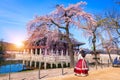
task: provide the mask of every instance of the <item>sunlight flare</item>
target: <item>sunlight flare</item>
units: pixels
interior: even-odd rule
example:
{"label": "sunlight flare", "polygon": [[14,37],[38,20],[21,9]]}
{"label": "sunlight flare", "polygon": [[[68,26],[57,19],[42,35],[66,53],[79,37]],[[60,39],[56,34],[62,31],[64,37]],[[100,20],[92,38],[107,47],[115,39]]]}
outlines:
{"label": "sunlight flare", "polygon": [[20,42],[16,42],[15,44],[17,48],[22,48],[24,45],[22,41],[18,41]]}

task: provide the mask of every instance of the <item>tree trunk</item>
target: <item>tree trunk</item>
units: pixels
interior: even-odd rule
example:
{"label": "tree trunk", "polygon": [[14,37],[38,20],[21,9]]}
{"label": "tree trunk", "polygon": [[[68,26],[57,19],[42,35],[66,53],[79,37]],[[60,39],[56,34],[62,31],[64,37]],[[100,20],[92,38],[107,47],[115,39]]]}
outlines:
{"label": "tree trunk", "polygon": [[66,37],[66,39],[68,43],[68,52],[70,56],[70,67],[73,68],[74,66],[74,57],[73,46],[71,41],[69,37]]}
{"label": "tree trunk", "polygon": [[106,48],[107,52],[109,56],[110,62],[112,65],[113,61],[108,48]]}
{"label": "tree trunk", "polygon": [[[68,52],[70,56],[70,66],[71,68],[74,67],[74,58],[73,45],[72,43],[69,35],[70,35],[69,30],[69,21],[66,20],[66,24],[65,27],[62,27],[56,23],[52,20],[51,21],[52,23],[56,25],[59,29],[61,29],[65,30],[66,34],[65,37],[67,41],[68,45]],[[72,16],[71,15],[71,17],[72,17]]]}
{"label": "tree trunk", "polygon": [[68,25],[69,27],[69,23],[67,23],[66,26],[66,39],[68,43],[68,52],[70,56],[70,67],[73,68],[74,66],[74,57],[73,46],[71,40],[69,36],[70,35]]}
{"label": "tree trunk", "polygon": [[71,43],[67,44],[69,45],[68,52],[70,55],[70,67],[73,68],[74,66],[74,54],[73,50],[72,45]]}
{"label": "tree trunk", "polygon": [[92,41],[94,54],[95,58],[94,56],[95,62],[96,70],[97,68],[97,66],[99,62],[98,63],[98,59],[96,51],[96,36],[94,31],[93,33],[93,37]]}

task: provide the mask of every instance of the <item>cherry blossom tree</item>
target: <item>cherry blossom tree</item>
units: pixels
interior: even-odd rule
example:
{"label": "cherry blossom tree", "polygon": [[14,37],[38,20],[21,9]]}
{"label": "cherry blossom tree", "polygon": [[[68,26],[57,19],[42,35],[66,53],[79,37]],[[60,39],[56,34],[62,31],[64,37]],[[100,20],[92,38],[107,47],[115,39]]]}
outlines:
{"label": "cherry blossom tree", "polygon": [[28,27],[27,25],[29,35],[33,37],[30,37],[30,41],[34,41],[39,39],[42,38],[44,37],[42,36],[46,36],[47,38],[48,43],[47,43],[48,45],[50,41],[48,40],[56,40],[58,39],[58,35],[59,31],[60,31],[65,34],[64,37],[68,43],[68,53],[70,54],[70,58],[71,62],[70,63],[70,67],[73,67],[74,65],[74,56],[73,52],[74,53],[72,48],[73,45],[70,38],[71,36],[70,37],[71,31],[70,33],[70,28],[75,27],[79,29],[84,29],[88,30],[95,25],[96,25],[96,23],[91,14],[88,13],[83,10],[83,6],[87,4],[88,3],[84,2],[81,1],[76,4],[72,4],[67,7],[65,7],[62,5],[58,5],[56,6],[56,10],[55,10],[49,14],[44,16],[38,16],[34,18],[36,19],[33,19],[33,20],[29,22]]}

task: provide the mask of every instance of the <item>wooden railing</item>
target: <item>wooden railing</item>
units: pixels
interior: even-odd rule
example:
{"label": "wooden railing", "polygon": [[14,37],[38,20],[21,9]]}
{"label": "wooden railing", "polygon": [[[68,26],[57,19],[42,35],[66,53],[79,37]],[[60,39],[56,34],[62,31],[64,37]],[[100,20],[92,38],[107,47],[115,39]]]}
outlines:
{"label": "wooden railing", "polygon": [[[24,53],[22,54],[16,54],[16,57],[15,58],[17,59],[31,61],[29,60],[35,61],[48,62],[62,62],[60,61],[66,62],[70,62],[70,56],[68,54],[64,55],[61,53],[61,55],[49,53],[52,55],[47,55],[39,54],[41,55],[36,54]],[[99,58],[100,56],[100,60],[101,60],[105,63],[107,63],[109,59],[109,58],[108,54],[100,54]],[[90,62],[94,61],[93,60],[93,55],[89,54],[87,54],[86,59],[87,60]],[[77,54],[79,53],[75,53],[74,58],[76,62],[78,59],[77,57],[79,56]],[[111,54],[112,59],[116,59],[114,58],[118,55],[114,54]]]}
{"label": "wooden railing", "polygon": [[52,55],[44,55],[40,54],[42,55],[32,54],[25,53],[23,54],[16,54],[15,58],[21,60],[28,60],[29,61],[30,60],[35,61],[48,62],[59,62],[63,61],[66,62],[70,62],[70,56],[68,55],[61,55],[63,54],[59,55],[56,54]]}

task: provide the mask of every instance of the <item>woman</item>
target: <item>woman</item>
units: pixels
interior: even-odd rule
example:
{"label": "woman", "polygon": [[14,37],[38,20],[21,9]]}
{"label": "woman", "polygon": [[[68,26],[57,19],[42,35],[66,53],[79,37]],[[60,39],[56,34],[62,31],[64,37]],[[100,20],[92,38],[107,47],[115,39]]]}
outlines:
{"label": "woman", "polygon": [[79,59],[74,69],[75,75],[86,76],[88,75],[88,67],[87,63],[85,59],[86,53],[85,55],[85,51],[81,50],[81,53],[80,51],[81,54],[80,53],[78,57]]}

